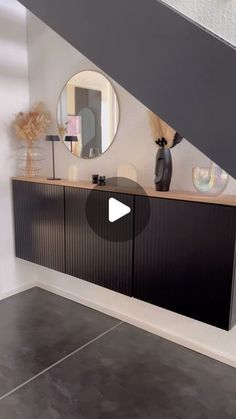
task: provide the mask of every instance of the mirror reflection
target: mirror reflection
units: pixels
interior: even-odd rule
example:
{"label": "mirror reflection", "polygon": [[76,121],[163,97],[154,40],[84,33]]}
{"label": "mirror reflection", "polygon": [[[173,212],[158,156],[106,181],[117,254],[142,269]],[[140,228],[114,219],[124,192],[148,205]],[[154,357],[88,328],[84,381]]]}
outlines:
{"label": "mirror reflection", "polygon": [[119,121],[119,107],[116,94],[109,80],[101,74],[95,71],[84,71],[77,74],[70,79],[62,91],[59,101],[57,115],[58,113],[58,121],[59,131],[64,143],[70,152],[79,157],[88,159],[97,157],[105,153],[112,143],[117,132]]}

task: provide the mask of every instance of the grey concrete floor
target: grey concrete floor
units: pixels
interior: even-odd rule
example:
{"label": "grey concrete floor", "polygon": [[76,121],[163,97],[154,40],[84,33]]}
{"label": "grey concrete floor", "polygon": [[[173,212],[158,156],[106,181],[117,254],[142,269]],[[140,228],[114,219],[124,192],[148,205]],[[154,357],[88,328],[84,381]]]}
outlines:
{"label": "grey concrete floor", "polygon": [[232,368],[105,315],[37,288],[30,290],[0,302],[0,419],[158,419],[236,419],[236,369]]}

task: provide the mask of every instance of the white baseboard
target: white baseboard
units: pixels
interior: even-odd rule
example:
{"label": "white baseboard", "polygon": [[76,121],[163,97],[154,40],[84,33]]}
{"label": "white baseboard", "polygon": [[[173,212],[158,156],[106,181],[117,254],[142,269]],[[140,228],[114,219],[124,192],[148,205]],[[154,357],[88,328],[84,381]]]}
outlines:
{"label": "white baseboard", "polygon": [[87,298],[86,299],[76,294],[57,287],[46,284],[38,281],[36,285],[41,288],[45,290],[53,293],[88,307],[96,310],[125,322],[149,332],[164,338],[172,342],[209,357],[233,367],[236,368],[236,358],[227,354],[227,355],[219,351],[212,349],[207,346],[192,340],[173,334],[168,331],[161,328],[157,327],[150,323],[141,320],[136,317],[131,316],[120,311],[113,310],[103,305],[98,304],[91,300]]}
{"label": "white baseboard", "polygon": [[32,281],[23,285],[5,292],[0,293],[0,301],[15,295],[30,289],[36,286],[38,286],[37,285],[36,281]]}

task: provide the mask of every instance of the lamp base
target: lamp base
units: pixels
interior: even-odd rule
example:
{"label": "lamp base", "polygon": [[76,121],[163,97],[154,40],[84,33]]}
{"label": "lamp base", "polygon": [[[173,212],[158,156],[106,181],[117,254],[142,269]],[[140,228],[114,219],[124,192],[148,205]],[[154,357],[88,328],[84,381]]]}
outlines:
{"label": "lamp base", "polygon": [[51,178],[47,178],[47,180],[53,180],[57,181],[62,180],[61,178],[49,177]]}

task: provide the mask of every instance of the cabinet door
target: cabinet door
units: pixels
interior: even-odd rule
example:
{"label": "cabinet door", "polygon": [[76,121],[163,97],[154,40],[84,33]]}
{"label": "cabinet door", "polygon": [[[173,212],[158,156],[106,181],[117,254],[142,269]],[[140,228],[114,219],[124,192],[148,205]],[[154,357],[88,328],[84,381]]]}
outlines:
{"label": "cabinet door", "polygon": [[[65,192],[66,237],[66,272],[70,275],[74,276],[127,295],[131,295],[132,281],[133,245],[133,211],[127,217],[128,222],[123,225],[121,221],[121,228],[129,229],[131,240],[123,242],[119,242],[119,232],[111,233],[109,241],[95,234],[87,222],[86,213],[86,203],[90,190],[81,189],[66,187]],[[95,212],[99,205],[104,205],[104,201],[108,203],[108,199],[112,197],[121,201],[133,209],[133,196],[124,194],[109,193],[104,191],[93,191],[95,195],[94,218],[95,222],[102,223]],[[109,228],[109,226],[104,225],[104,229]]]}
{"label": "cabinet door", "polygon": [[[146,301],[164,308],[225,329],[230,327],[231,296],[232,290],[235,241],[236,208],[217,205],[179,201],[164,199],[150,198],[151,214],[149,223],[144,231],[135,239],[134,254],[134,297]],[[136,229],[141,221],[145,197],[136,197],[135,223]]]}
{"label": "cabinet door", "polygon": [[59,186],[19,181],[13,181],[13,196],[14,210],[15,232],[15,248],[16,256],[20,258],[61,272],[65,272],[65,247],[64,224],[64,188]]}

